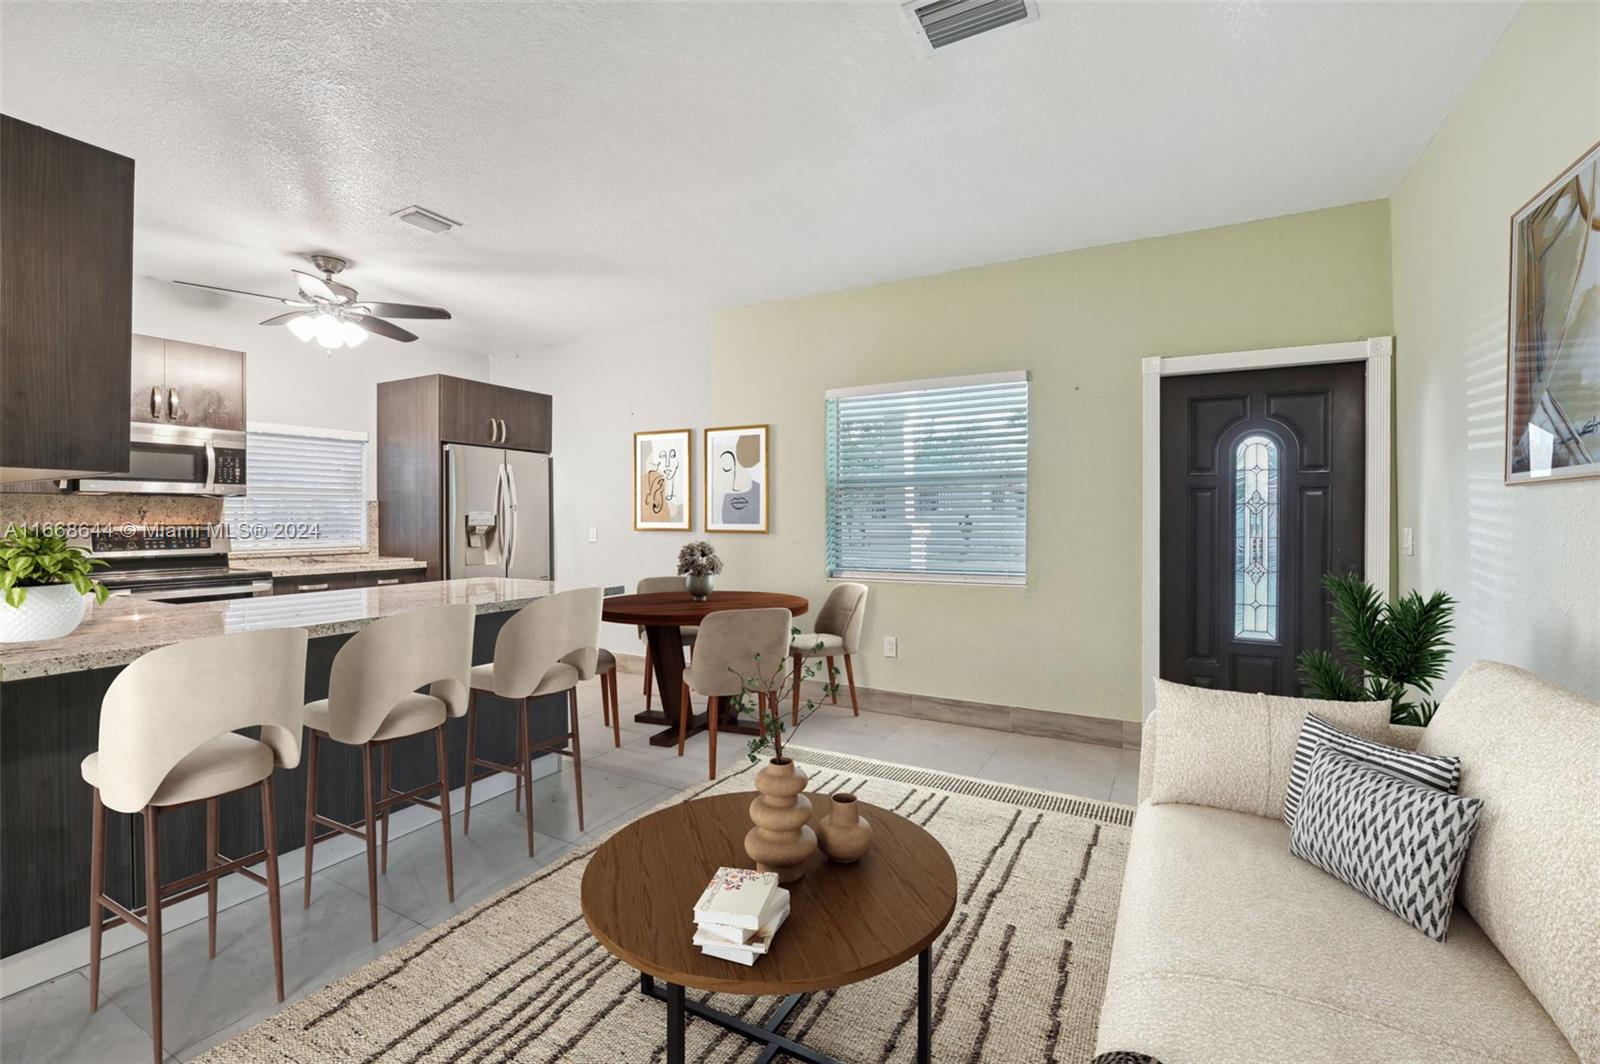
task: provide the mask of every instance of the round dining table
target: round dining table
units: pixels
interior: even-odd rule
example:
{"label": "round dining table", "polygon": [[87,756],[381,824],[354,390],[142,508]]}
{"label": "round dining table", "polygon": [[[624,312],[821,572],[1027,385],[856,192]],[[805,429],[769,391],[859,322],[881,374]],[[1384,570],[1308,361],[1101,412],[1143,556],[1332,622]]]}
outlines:
{"label": "round dining table", "polygon": [[[755,591],[714,591],[706,600],[695,600],[686,590],[662,593],[610,596],[603,601],[603,621],[643,626],[649,647],[661,709],[642,711],[634,717],[637,722],[663,725],[663,730],[649,738],[654,746],[677,746],[684,664],[681,628],[698,625],[709,614],[726,610],[786,608],[795,616],[803,615],[810,607],[806,597],[783,593]],[[718,731],[752,735],[759,734],[757,724],[738,721],[737,710],[729,699],[721,699]],[[687,732],[691,736],[709,727],[708,714],[691,712]]]}

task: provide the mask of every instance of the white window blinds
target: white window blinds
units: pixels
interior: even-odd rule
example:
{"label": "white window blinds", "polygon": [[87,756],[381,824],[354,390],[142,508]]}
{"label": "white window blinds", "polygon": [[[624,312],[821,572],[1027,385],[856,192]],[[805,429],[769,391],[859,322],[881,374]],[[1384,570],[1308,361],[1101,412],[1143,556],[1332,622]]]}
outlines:
{"label": "white window blinds", "polygon": [[1026,528],[1029,431],[1029,382],[1024,372],[829,391],[827,395],[827,564],[832,577],[878,577],[1021,584],[1026,579]]}
{"label": "white window blinds", "polygon": [[366,434],[274,426],[253,428],[248,432],[247,495],[226,498],[224,513],[235,551],[270,550],[316,551],[366,546]]}

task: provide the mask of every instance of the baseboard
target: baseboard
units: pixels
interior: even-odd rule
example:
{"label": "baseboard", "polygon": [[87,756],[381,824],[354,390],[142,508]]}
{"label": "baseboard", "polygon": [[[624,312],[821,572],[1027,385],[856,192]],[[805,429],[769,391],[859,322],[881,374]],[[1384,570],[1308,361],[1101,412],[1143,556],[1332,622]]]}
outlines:
{"label": "baseboard", "polygon": [[[905,693],[858,686],[857,691],[861,710],[1029,735],[1075,741],[1126,749],[1139,749],[1141,726],[1138,722]],[[825,686],[819,681],[807,681],[802,686],[802,696],[826,704]],[[842,705],[849,705],[849,689],[841,683],[838,696]]]}

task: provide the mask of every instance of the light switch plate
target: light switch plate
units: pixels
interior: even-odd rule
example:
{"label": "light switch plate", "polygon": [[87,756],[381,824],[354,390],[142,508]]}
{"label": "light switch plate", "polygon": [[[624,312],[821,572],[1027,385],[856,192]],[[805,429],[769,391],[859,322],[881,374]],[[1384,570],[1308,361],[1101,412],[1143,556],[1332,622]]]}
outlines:
{"label": "light switch plate", "polygon": [[1400,537],[1400,545],[1402,554],[1406,556],[1413,556],[1415,552],[1414,535],[1412,527],[1402,527]]}
{"label": "light switch plate", "polygon": [[588,542],[593,543],[597,542],[597,526],[588,526]]}
{"label": "light switch plate", "polygon": [[883,642],[883,655],[887,658],[895,658],[897,655],[897,637],[884,637]]}

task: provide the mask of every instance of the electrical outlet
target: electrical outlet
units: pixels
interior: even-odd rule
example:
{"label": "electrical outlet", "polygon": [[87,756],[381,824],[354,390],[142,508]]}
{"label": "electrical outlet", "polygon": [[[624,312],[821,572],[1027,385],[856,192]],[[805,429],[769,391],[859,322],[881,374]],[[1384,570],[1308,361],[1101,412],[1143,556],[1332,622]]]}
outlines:
{"label": "electrical outlet", "polygon": [[887,658],[895,658],[897,655],[897,641],[896,637],[884,637],[883,642],[883,655]]}
{"label": "electrical outlet", "polygon": [[596,526],[588,526],[588,542],[592,543],[596,543],[598,538]]}
{"label": "electrical outlet", "polygon": [[1404,527],[1401,531],[1400,538],[1400,545],[1402,554],[1406,556],[1413,556],[1415,552],[1414,534],[1412,528],[1408,527]]}

